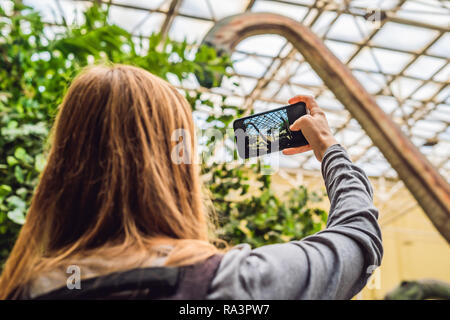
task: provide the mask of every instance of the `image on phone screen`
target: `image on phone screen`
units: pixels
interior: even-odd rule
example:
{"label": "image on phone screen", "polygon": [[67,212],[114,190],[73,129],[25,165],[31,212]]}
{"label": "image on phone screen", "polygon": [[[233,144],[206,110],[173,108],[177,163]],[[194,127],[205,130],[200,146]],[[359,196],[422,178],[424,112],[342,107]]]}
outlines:
{"label": "image on phone screen", "polygon": [[237,146],[239,156],[244,159],[263,155],[273,152],[280,151],[284,149],[308,144],[301,131],[291,131],[290,126],[300,117],[306,114],[306,108],[304,102],[294,104],[273,110],[253,115],[235,120],[233,124]]}

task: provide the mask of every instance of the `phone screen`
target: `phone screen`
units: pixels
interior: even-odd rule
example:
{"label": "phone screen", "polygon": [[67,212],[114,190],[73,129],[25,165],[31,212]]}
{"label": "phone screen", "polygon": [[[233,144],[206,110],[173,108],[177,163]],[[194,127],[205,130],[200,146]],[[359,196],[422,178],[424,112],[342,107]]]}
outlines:
{"label": "phone screen", "polygon": [[287,148],[296,147],[309,144],[301,132],[302,131],[291,131],[289,127],[300,117],[307,114],[306,107],[303,102],[290,105],[273,110],[253,115],[235,120],[233,124],[238,152],[239,156],[244,159],[264,155],[273,152],[277,152]]}

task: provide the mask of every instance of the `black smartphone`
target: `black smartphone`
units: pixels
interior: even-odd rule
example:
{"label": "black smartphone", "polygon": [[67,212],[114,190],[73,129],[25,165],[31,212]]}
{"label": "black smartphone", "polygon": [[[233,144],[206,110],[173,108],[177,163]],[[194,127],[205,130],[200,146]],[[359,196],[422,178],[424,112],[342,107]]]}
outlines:
{"label": "black smartphone", "polygon": [[308,143],[301,131],[291,131],[289,127],[299,118],[307,114],[306,103],[300,102],[294,104],[268,111],[237,119],[233,123],[234,130],[238,153],[241,158],[246,159],[259,156],[289,148],[307,145]]}

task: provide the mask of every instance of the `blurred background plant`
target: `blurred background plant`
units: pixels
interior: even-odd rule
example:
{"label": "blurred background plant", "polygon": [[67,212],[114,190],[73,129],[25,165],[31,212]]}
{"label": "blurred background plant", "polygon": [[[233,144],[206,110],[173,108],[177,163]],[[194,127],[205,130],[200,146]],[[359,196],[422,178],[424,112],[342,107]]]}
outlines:
{"label": "blurred background plant", "polygon": [[[195,74],[208,80],[213,86],[232,66],[232,62],[228,56],[219,57],[213,49],[184,42],[176,42],[156,34],[150,36],[148,46],[144,45],[144,38],[134,37],[124,29],[109,23],[107,6],[94,5],[84,13],[83,23],[69,25],[65,21],[59,32],[49,33],[37,12],[17,1],[10,1],[14,4],[8,12],[0,7],[0,218],[0,265],[4,262],[26,217],[26,213],[40,173],[45,166],[48,135],[61,100],[71,80],[83,66],[96,63],[123,63],[139,66],[167,80],[175,76],[179,82]],[[311,208],[309,202],[320,201],[320,196],[303,187],[295,189],[284,195],[278,195],[271,189],[271,175],[261,175],[262,164],[258,162],[251,165],[237,162],[219,163],[211,156],[202,163],[202,169],[214,208],[219,217],[219,237],[231,244],[247,242],[254,246],[298,239],[320,230],[325,224],[327,213],[320,209]],[[226,105],[225,98],[219,103],[210,101],[201,92],[184,92],[195,113],[200,108],[204,111],[210,109],[211,113],[200,125],[225,132],[235,117],[242,115],[244,111],[237,106]],[[232,137],[228,137],[230,143],[225,152],[235,156],[232,146]],[[198,140],[207,147],[214,142]],[[249,193],[250,185],[257,185],[256,189]]]}

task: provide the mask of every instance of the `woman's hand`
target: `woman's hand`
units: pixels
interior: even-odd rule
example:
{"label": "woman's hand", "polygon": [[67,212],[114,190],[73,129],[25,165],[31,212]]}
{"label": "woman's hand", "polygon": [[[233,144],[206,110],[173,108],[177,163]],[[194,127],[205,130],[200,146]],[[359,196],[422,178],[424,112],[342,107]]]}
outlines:
{"label": "woman's hand", "polygon": [[289,100],[290,105],[299,102],[304,102],[310,114],[301,117],[294,122],[289,128],[293,131],[297,131],[301,130],[306,139],[309,143],[308,145],[292,148],[284,149],[282,154],[291,155],[308,151],[313,150],[318,161],[322,161],[324,153],[330,146],[338,143],[332,134],[330,129],[324,112],[319,107],[313,97],[309,96],[299,95]]}

